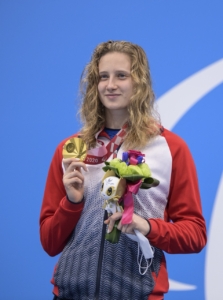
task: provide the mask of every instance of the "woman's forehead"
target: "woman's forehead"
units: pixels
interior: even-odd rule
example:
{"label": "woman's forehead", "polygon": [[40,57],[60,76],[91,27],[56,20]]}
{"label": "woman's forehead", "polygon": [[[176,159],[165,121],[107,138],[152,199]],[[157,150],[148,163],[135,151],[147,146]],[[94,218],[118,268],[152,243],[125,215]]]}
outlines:
{"label": "woman's forehead", "polygon": [[101,57],[100,61],[99,62],[99,71],[104,72],[102,71],[106,71],[106,69],[118,69],[116,68],[124,69],[128,71],[130,71],[131,65],[131,60],[129,56],[129,55],[126,54],[121,52],[110,52]]}

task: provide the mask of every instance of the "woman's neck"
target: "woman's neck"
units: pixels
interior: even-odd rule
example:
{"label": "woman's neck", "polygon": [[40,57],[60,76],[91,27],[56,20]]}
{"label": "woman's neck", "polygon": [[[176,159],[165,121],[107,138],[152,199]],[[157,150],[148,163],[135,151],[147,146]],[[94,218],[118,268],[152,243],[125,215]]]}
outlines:
{"label": "woman's neck", "polygon": [[114,129],[121,129],[124,124],[126,123],[128,116],[128,114],[127,113],[123,115],[123,113],[120,114],[120,113],[116,111],[115,113],[114,113],[110,111],[106,111],[106,120],[105,125],[107,128]]}

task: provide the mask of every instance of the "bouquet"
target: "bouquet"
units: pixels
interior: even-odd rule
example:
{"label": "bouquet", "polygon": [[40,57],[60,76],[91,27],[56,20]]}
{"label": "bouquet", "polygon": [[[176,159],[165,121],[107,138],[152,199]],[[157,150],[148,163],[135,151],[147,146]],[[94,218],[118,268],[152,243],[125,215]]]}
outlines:
{"label": "bouquet", "polygon": [[[138,151],[132,150],[127,151],[122,153],[122,159],[115,158],[109,162],[106,161],[103,170],[106,172],[102,180],[102,185],[101,192],[105,202],[103,207],[108,213],[110,215],[116,212],[123,212],[121,220],[121,224],[129,224],[132,222],[132,218],[134,210],[133,199],[133,194],[137,194],[139,188],[146,189],[159,185],[159,181],[157,179],[153,178],[150,170],[144,159],[145,155]],[[116,221],[115,225],[113,229],[110,233],[107,233],[105,238],[112,243],[117,243],[119,240],[120,232],[117,228],[119,221]]]}

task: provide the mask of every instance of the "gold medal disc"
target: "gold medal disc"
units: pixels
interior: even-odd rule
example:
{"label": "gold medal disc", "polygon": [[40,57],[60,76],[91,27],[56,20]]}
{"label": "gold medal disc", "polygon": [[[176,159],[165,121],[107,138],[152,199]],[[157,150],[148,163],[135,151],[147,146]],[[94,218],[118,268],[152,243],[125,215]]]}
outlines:
{"label": "gold medal disc", "polygon": [[73,158],[78,158],[82,161],[84,161],[87,155],[87,147],[83,140],[81,138],[75,137],[70,139],[64,144],[62,152],[63,158],[70,158],[75,157]]}

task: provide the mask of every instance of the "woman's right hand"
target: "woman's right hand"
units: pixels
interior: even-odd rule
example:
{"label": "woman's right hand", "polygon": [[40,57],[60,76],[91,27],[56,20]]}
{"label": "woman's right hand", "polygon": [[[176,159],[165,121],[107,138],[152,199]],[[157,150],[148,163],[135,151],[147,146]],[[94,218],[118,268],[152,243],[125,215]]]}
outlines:
{"label": "woman's right hand", "polygon": [[68,159],[63,159],[63,163],[65,170],[63,178],[63,182],[67,195],[68,199],[72,202],[76,203],[80,202],[83,198],[84,192],[84,177],[81,171],[81,167],[82,168],[87,172],[88,170],[86,166],[83,162],[76,158],[66,158]]}

